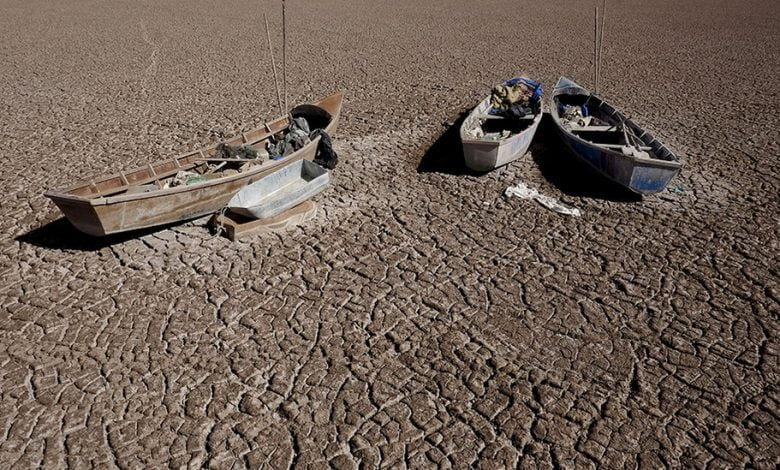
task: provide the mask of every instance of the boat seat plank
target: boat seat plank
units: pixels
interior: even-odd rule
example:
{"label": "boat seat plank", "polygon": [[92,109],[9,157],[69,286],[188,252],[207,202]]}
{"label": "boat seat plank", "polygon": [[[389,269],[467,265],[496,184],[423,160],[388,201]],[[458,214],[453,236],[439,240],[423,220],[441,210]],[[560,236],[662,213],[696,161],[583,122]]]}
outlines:
{"label": "boat seat plank", "polygon": [[573,132],[604,132],[621,131],[615,126],[585,126],[583,127],[578,127],[570,129]]}
{"label": "boat seat plank", "polygon": [[532,120],[537,116],[535,115],[529,115],[519,118],[511,118],[497,115],[485,114],[477,114],[476,117],[480,119],[495,120],[509,120],[513,121]]}
{"label": "boat seat plank", "polygon": [[617,144],[606,144],[591,142],[591,144],[603,148],[613,150],[619,150],[625,147],[629,147],[638,149],[644,151],[652,151],[651,147],[643,146],[638,147],[634,146],[623,145]]}
{"label": "boat seat plank", "polygon": [[224,158],[213,157],[209,158],[198,159],[194,161],[197,163],[218,162],[248,162],[263,163],[269,160],[268,159],[258,158],[251,159],[235,158]]}

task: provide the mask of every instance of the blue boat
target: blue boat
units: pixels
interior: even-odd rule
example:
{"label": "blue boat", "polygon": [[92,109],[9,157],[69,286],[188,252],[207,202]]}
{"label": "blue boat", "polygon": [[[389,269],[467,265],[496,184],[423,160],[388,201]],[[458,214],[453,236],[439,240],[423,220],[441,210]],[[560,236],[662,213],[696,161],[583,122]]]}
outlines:
{"label": "blue boat", "polygon": [[567,78],[561,77],[552,91],[550,111],[563,140],[575,155],[607,178],[638,194],[652,194],[662,191],[679,172],[682,165],[678,156],[657,139],[600,98]]}

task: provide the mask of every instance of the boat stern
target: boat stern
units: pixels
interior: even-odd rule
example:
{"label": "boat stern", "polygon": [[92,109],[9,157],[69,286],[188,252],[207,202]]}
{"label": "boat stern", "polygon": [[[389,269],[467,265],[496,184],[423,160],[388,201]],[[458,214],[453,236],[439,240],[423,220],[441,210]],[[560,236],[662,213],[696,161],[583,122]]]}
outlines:
{"label": "boat stern", "polygon": [[630,180],[628,186],[631,191],[643,195],[654,194],[664,190],[669,183],[680,171],[680,165],[669,165],[639,164],[633,168]]}
{"label": "boat stern", "polygon": [[105,228],[101,222],[101,218],[98,212],[98,208],[90,203],[89,200],[54,192],[47,192],[43,194],[53,201],[63,214],[68,221],[77,229],[82,232],[89,235],[98,237],[107,235]]}
{"label": "boat stern", "polygon": [[496,168],[498,164],[500,150],[500,144],[496,142],[472,140],[463,140],[463,155],[466,166],[472,170],[479,172],[485,172],[490,171]]}

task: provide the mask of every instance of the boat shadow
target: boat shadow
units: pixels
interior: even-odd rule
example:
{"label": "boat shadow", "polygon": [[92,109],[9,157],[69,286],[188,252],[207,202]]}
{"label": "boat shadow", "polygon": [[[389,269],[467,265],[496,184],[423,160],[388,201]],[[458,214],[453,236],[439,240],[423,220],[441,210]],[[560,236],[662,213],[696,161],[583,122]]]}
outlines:
{"label": "boat shadow", "polygon": [[100,250],[107,247],[118,244],[169,228],[181,224],[182,222],[99,237],[86,234],[77,230],[66,218],[62,217],[16,237],[16,241],[47,249],[81,251],[87,252]]}
{"label": "boat shadow", "polygon": [[545,113],[533,141],[531,148],[532,158],[544,177],[566,195],[576,197],[583,197],[606,200],[616,202],[638,202],[642,200],[642,196],[632,192],[605,177],[574,155],[561,139],[555,124],[550,114]]}
{"label": "boat shadow", "polygon": [[460,113],[457,119],[452,124],[447,127],[428,149],[423,156],[417,168],[417,173],[441,173],[459,176],[465,175],[478,176],[485,174],[484,172],[477,172],[468,168],[465,163],[462,144],[459,131],[462,124],[472,110],[470,109]]}

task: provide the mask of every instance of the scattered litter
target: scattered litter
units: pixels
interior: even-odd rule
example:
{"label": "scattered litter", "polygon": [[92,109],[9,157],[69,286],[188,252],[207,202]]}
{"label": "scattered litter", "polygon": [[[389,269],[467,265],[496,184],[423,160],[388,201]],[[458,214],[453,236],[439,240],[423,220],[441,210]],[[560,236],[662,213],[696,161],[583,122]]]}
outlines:
{"label": "scattered litter", "polygon": [[624,145],[620,147],[622,153],[627,156],[632,156],[638,158],[643,158],[647,159],[651,158],[649,153],[638,148],[628,145]]}
{"label": "scattered litter", "polygon": [[176,175],[164,184],[163,189],[198,183],[205,181],[205,179],[201,180],[203,178],[200,174],[190,171],[185,171],[183,170],[176,173]]}
{"label": "scattered litter", "polygon": [[477,139],[481,139],[486,135],[480,125],[467,130],[466,133],[471,137]]}
{"label": "scattered litter", "polygon": [[685,191],[683,186],[682,185],[678,185],[671,190],[674,193],[679,194],[683,194]]}
{"label": "scattered litter", "polygon": [[505,191],[505,197],[514,196],[523,199],[533,199],[546,208],[557,213],[578,217],[581,216],[581,211],[576,208],[572,208],[565,205],[558,200],[549,196],[542,195],[534,189],[530,188],[520,181],[517,185],[508,187]]}
{"label": "scattered litter", "polygon": [[590,114],[587,104],[581,106],[577,105],[570,105],[562,104],[559,109],[562,123],[569,128],[593,126],[601,126],[608,125],[608,123]]}
{"label": "scattered litter", "polygon": [[512,134],[507,130],[503,130],[505,131],[498,132],[484,133],[482,137],[483,140],[493,140],[497,141],[507,137]]}

